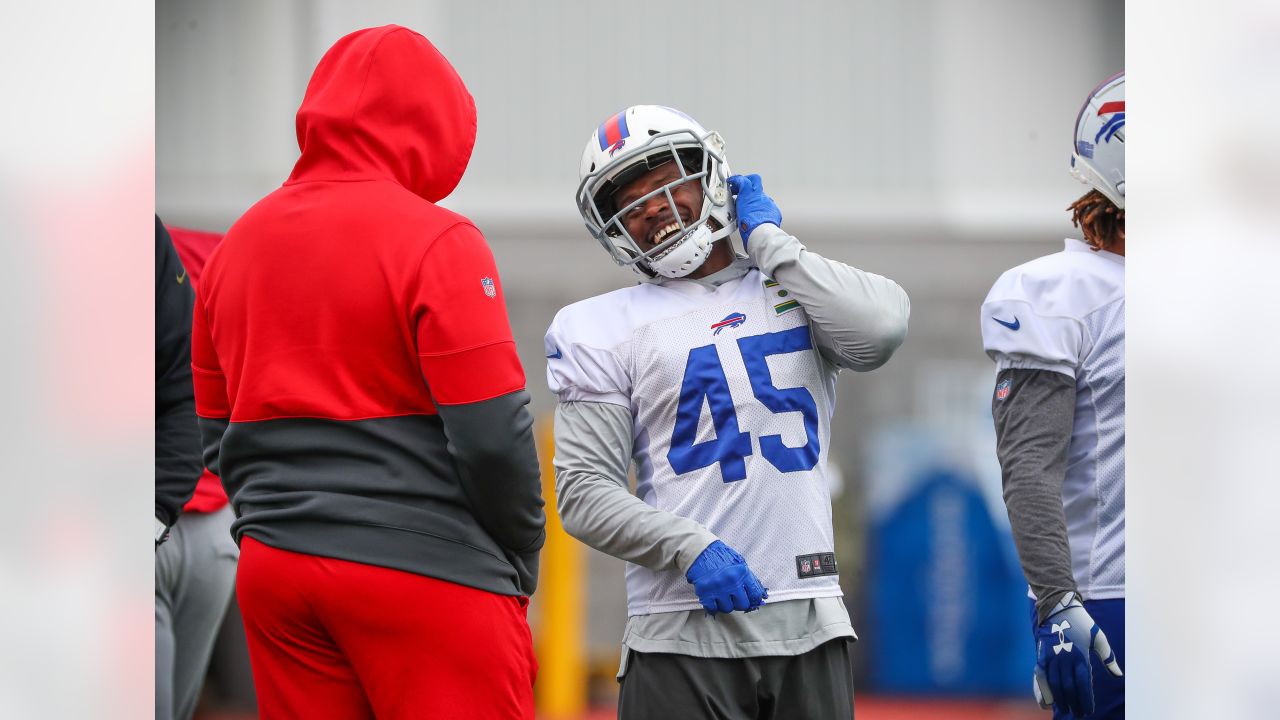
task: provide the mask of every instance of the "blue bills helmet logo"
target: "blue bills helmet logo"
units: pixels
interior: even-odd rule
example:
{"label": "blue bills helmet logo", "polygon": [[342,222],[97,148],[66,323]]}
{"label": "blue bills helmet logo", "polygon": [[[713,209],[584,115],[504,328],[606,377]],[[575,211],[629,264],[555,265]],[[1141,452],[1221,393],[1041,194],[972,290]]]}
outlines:
{"label": "blue bills helmet logo", "polygon": [[714,330],[714,335],[718,335],[723,330],[727,328],[736,328],[742,325],[747,319],[745,315],[739,312],[735,312],[727,316],[722,320],[711,325],[710,328]]}
{"label": "blue bills helmet logo", "polygon": [[1011,378],[1006,378],[998,383],[995,394],[996,399],[1003,400],[1007,398],[1011,390]]}
{"label": "blue bills helmet logo", "polygon": [[482,287],[485,295],[491,298],[495,298],[497,293],[496,286],[492,278],[485,276],[481,280]]}
{"label": "blue bills helmet logo", "polygon": [[1111,116],[1098,132],[1093,143],[1108,142],[1125,126],[1125,102],[1121,100],[1104,103],[1099,109],[1097,115],[1099,116],[1111,114]]}

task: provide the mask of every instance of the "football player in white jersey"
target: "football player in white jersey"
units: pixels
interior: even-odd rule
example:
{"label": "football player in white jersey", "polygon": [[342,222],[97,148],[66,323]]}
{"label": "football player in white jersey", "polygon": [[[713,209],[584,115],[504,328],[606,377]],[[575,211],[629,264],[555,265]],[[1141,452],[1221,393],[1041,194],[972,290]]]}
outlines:
{"label": "football player in white jersey", "polygon": [[[559,311],[546,335],[549,385],[559,399],[555,424],[556,496],[565,530],[590,546],[627,561],[628,621],[624,632],[619,715],[624,720],[690,718],[852,717],[851,642],[856,639],[838,583],[826,465],[837,374],[842,369],[869,371],[885,363],[905,338],[909,313],[908,296],[894,281],[818,256],[781,228],[781,213],[755,176],[730,176],[722,138],[678,110],[642,104],[610,117],[592,133],[582,160],[577,203],[591,233],[619,264],[632,266],[643,278],[635,285],[573,304]],[[635,496],[626,488],[632,459],[638,479]],[[747,252],[739,254],[730,240],[736,230]]]}
{"label": "football player in white jersey", "polygon": [[998,365],[993,410],[1006,506],[1022,566],[1034,599],[1033,621],[1037,652],[1033,689],[1043,708],[1053,706],[1055,718],[1123,718],[1124,712],[1125,473],[1125,290],[1124,73],[1108,79],[1092,92],[1077,117],[1071,172],[1092,189],[1069,208],[1086,241],[1067,239],[1065,250],[1008,270],[997,280],[980,311],[985,350]]}

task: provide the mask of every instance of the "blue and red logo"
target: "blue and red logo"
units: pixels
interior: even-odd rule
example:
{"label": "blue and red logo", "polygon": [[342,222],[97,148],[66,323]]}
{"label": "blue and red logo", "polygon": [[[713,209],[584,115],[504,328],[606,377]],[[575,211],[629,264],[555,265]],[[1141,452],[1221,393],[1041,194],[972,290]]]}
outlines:
{"label": "blue and red logo", "polygon": [[1116,133],[1125,126],[1125,102],[1122,100],[1106,102],[1098,110],[1098,116],[1113,114],[1096,134],[1094,143],[1109,142]]}
{"label": "blue and red logo", "polygon": [[611,156],[618,149],[622,147],[624,140],[629,137],[629,130],[626,120],[626,109],[611,117],[598,127],[597,134],[600,149],[604,151],[608,150]]}
{"label": "blue and red logo", "polygon": [[1007,398],[1011,391],[1011,378],[1006,378],[997,384],[995,395],[998,400],[1003,400]]}
{"label": "blue and red logo", "polygon": [[719,322],[713,323],[710,327],[714,330],[713,334],[717,335],[723,330],[727,328],[736,328],[742,325],[747,319],[745,314],[738,312],[729,315]]}

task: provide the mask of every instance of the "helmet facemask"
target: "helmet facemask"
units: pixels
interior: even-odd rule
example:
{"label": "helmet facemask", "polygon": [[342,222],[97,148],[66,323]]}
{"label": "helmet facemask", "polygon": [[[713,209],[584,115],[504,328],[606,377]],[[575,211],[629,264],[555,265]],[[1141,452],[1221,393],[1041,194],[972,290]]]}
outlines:
{"label": "helmet facemask", "polygon": [[[604,166],[594,168],[582,179],[577,194],[578,207],[588,229],[619,265],[629,266],[646,276],[684,277],[704,263],[715,241],[728,237],[733,231],[732,206],[726,184],[728,169],[723,156],[723,142],[715,131],[700,135],[691,129],[680,129],[653,134],[644,145],[609,160]],[[628,213],[642,207],[654,197],[664,195],[679,229],[646,251],[627,229],[625,222]],[[680,176],[621,207],[616,207],[614,197],[619,190],[646,172],[674,161]],[[687,182],[699,182],[703,197],[699,216],[686,224],[672,195],[672,190]]]}

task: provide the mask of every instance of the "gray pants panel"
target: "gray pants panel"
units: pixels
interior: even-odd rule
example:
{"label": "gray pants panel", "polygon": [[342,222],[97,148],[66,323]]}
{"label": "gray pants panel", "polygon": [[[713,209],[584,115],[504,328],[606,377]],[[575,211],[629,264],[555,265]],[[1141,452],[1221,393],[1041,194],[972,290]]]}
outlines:
{"label": "gray pants panel", "polygon": [[672,720],[676,718],[715,720],[853,720],[853,685],[849,638],[837,638],[798,656],[767,656],[735,659],[705,658],[675,654],[630,652],[626,672],[621,681],[618,720]]}
{"label": "gray pants panel", "polygon": [[155,709],[157,720],[189,720],[194,713],[216,635],[232,595],[238,551],[229,531],[235,516],[228,505],[213,513],[184,513],[173,528],[169,539],[158,549],[155,559],[155,658],[156,662]]}

